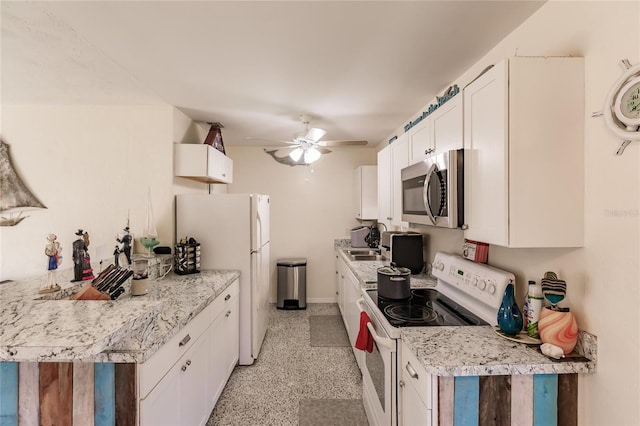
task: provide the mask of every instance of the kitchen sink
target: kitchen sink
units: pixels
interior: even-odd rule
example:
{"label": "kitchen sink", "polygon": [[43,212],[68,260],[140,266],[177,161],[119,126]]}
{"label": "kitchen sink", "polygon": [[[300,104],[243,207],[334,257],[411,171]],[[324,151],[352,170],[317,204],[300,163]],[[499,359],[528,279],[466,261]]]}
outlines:
{"label": "kitchen sink", "polygon": [[353,261],[376,261],[374,260],[382,261],[386,260],[384,256],[382,256],[379,249],[344,249],[343,252]]}

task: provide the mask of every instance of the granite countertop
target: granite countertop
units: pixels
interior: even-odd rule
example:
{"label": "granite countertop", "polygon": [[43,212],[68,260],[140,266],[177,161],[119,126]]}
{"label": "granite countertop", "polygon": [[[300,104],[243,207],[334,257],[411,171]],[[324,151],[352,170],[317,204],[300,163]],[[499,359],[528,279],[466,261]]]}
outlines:
{"label": "granite countertop", "polygon": [[46,280],[45,276],[23,281],[0,284],[0,361],[57,361],[108,362],[143,362],[190,321],[230,285],[240,275],[238,271],[206,271],[196,274],[182,276],[171,273],[164,278],[151,280],[147,294],[142,296],[132,296],[127,292],[115,301],[78,301],[64,300],[86,283],[70,281],[72,270],[58,272],[58,282],[62,289],[56,293],[38,294],[38,290]]}
{"label": "granite countertop", "polygon": [[[512,341],[499,336],[491,326],[461,326],[459,327],[402,327],[401,332],[401,339],[417,358],[428,373],[440,376],[472,376],[491,375],[592,373],[596,371],[597,359],[597,337],[580,330],[577,346],[573,352],[560,360],[554,360],[543,355],[538,347]],[[351,261],[342,250],[350,248],[350,240],[335,240],[334,248],[358,279],[363,289],[375,288],[377,281],[377,268],[388,265],[388,261]],[[411,275],[411,287],[437,287],[437,279],[429,275]]]}

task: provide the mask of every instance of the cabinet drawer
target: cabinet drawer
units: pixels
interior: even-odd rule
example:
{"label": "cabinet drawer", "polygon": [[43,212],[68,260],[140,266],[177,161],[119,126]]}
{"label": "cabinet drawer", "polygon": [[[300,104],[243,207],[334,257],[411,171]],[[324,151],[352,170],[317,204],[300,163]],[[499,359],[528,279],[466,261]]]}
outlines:
{"label": "cabinet drawer", "polygon": [[144,398],[148,394],[179,359],[193,344],[207,328],[211,322],[212,318],[213,303],[210,304],[145,362],[139,366],[139,382],[140,398]]}
{"label": "cabinet drawer", "polygon": [[210,306],[212,307],[211,314],[211,321],[214,321],[221,313],[226,312],[230,310],[233,304],[239,297],[239,281],[237,278],[227,289],[218,296]]}
{"label": "cabinet drawer", "polygon": [[404,342],[402,345],[402,356],[401,371],[402,379],[406,385],[413,386],[419,397],[425,405],[427,409],[432,409],[432,388],[433,384],[432,375],[428,374],[411,350]]}

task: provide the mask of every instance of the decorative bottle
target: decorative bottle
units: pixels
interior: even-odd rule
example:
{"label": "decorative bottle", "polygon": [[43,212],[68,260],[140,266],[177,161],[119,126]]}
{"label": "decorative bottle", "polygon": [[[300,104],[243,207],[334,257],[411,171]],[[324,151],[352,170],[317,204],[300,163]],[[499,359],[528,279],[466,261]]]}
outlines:
{"label": "decorative bottle", "polygon": [[537,285],[535,281],[529,281],[527,301],[527,309],[526,313],[527,319],[527,326],[526,330],[529,337],[537,339],[539,338],[538,323],[543,304],[543,297],[541,287]]}
{"label": "decorative bottle", "polygon": [[501,331],[508,335],[513,336],[517,335],[523,329],[523,316],[515,300],[514,285],[512,281],[510,280],[506,287],[500,308],[499,309],[497,317],[497,322]]}

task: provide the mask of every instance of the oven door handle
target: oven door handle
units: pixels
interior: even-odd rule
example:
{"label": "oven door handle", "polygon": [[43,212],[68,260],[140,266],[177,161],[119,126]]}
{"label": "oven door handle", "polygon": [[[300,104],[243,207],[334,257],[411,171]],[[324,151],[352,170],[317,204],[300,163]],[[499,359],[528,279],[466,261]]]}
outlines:
{"label": "oven door handle", "polygon": [[[372,336],[376,343],[386,348],[391,352],[395,353],[397,351],[395,343],[393,340],[386,337],[379,336],[376,331],[372,323],[368,321],[367,327]],[[356,301],[356,303],[361,313],[365,311],[364,306],[364,298],[361,298]]]}

